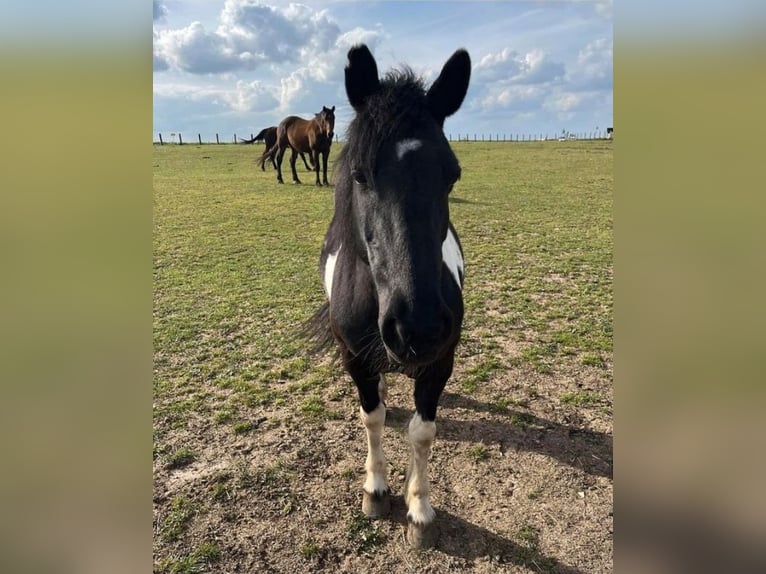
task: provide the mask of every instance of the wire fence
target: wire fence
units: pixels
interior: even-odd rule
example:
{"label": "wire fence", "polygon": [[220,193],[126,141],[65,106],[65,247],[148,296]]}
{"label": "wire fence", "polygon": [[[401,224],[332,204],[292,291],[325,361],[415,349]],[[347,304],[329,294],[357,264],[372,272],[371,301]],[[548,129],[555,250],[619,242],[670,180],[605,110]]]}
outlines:
{"label": "wire fence", "polygon": [[[560,134],[512,134],[499,133],[489,134],[469,133],[447,134],[449,142],[529,142],[552,141],[581,140],[609,140],[613,138],[613,131],[610,127],[608,130],[575,133],[567,132]],[[191,140],[185,139],[181,132],[172,132],[167,134],[157,133],[158,138],[152,143],[161,145],[172,144],[182,145],[187,144],[251,144],[255,143],[253,133],[249,134],[249,138],[240,134],[233,134],[231,138],[222,139],[217,132],[214,139],[203,139],[202,134],[198,133]],[[336,132],[334,140],[338,142],[343,141]]]}

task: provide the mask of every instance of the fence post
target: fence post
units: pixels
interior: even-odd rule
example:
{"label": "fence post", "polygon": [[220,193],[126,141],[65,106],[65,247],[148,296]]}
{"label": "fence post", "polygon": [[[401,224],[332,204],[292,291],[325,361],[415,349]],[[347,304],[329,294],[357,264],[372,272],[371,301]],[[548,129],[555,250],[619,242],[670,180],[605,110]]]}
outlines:
{"label": "fence post", "polygon": [[165,145],[164,144],[161,133],[159,133],[159,140],[161,145]]}
{"label": "fence post", "polygon": [[181,134],[180,131],[178,135],[179,137],[179,145],[183,145],[182,136],[181,138]]}
{"label": "fence post", "polygon": [[216,133],[216,143],[219,144],[220,144],[219,137],[218,133]]}
{"label": "fence post", "polygon": [[202,143],[201,136],[202,135],[198,133],[198,139],[200,146]]}
{"label": "fence post", "polygon": [[233,141],[235,145],[237,140],[236,132],[234,135],[234,139]]}

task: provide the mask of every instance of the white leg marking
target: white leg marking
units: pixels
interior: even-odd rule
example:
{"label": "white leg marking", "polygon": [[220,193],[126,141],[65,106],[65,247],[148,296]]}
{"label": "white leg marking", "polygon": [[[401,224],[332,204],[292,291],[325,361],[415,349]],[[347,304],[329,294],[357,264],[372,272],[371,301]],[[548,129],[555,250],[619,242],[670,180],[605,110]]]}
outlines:
{"label": "white leg marking", "polygon": [[414,151],[422,147],[423,143],[420,139],[405,139],[396,143],[396,150],[397,158],[400,162],[406,154],[411,151]]}
{"label": "white leg marking", "polygon": [[366,413],[360,406],[360,415],[367,432],[368,446],[368,453],[365,465],[366,477],[363,489],[370,494],[376,493],[381,494],[388,491],[386,475],[386,462],[382,447],[382,435],[386,413],[385,406],[382,402],[372,412]]}
{"label": "white leg marking", "polygon": [[423,421],[420,415],[416,413],[409,423],[409,437],[412,447],[412,453],[405,488],[405,498],[408,508],[408,519],[419,524],[428,524],[433,521],[435,514],[429,499],[430,489],[427,465],[428,458],[435,435],[436,429],[435,421]]}
{"label": "white leg marking", "polygon": [[447,266],[454,278],[459,288],[462,288],[461,277],[464,271],[464,263],[463,256],[457,241],[451,229],[449,229],[445,240],[442,245],[442,253],[443,261]]}
{"label": "white leg marking", "polygon": [[331,295],[333,280],[335,265],[338,255],[340,251],[340,246],[336,252],[328,255],[325,263],[324,276],[324,285],[328,299],[328,301],[331,297]]}

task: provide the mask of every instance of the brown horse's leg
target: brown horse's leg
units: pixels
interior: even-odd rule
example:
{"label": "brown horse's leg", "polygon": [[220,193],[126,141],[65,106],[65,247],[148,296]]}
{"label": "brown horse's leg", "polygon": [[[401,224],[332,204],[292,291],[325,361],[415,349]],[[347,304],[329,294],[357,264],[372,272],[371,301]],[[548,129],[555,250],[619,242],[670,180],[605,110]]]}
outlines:
{"label": "brown horse's leg", "polygon": [[311,154],[312,152],[312,160],[314,164],[314,169],[316,176],[316,186],[321,186],[320,175],[320,167],[319,156],[320,152],[316,149],[312,149]]}
{"label": "brown horse's leg", "polygon": [[281,167],[283,158],[285,151],[286,147],[283,147],[281,140],[277,145],[278,149],[276,155],[276,166],[277,172],[277,182],[281,184],[285,182],[283,182]]}
{"label": "brown horse's leg", "polygon": [[[307,171],[311,171],[313,169],[312,168],[307,162],[305,154],[302,151],[300,154],[304,164]],[[311,153],[310,156],[311,158]]]}
{"label": "brown horse's leg", "polygon": [[290,164],[293,178],[293,182],[299,184],[301,183],[298,177],[296,169],[296,163],[298,152],[293,146],[292,151],[290,159]]}
{"label": "brown horse's leg", "polygon": [[327,174],[328,159],[329,153],[329,149],[322,153],[323,157],[323,174],[324,184],[328,186],[330,185],[328,181]]}

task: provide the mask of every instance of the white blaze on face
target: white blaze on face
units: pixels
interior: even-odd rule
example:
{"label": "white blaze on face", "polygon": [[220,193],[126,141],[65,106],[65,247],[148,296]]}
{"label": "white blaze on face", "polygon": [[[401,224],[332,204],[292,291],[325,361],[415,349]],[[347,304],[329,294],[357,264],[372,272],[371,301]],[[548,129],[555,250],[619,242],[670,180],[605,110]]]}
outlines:
{"label": "white blaze on face", "polygon": [[459,288],[462,288],[460,276],[464,274],[464,260],[458,242],[450,228],[442,245],[442,253],[443,261],[447,266],[454,278]]}
{"label": "white blaze on face", "polygon": [[336,252],[328,255],[325,263],[324,276],[324,284],[328,300],[331,298],[332,286],[333,281],[335,264],[337,260],[337,257],[340,251],[340,246]]}
{"label": "white blaze on face", "polygon": [[400,162],[408,152],[417,150],[423,145],[421,140],[415,139],[406,139],[401,141],[396,144],[396,152],[397,158]]}

